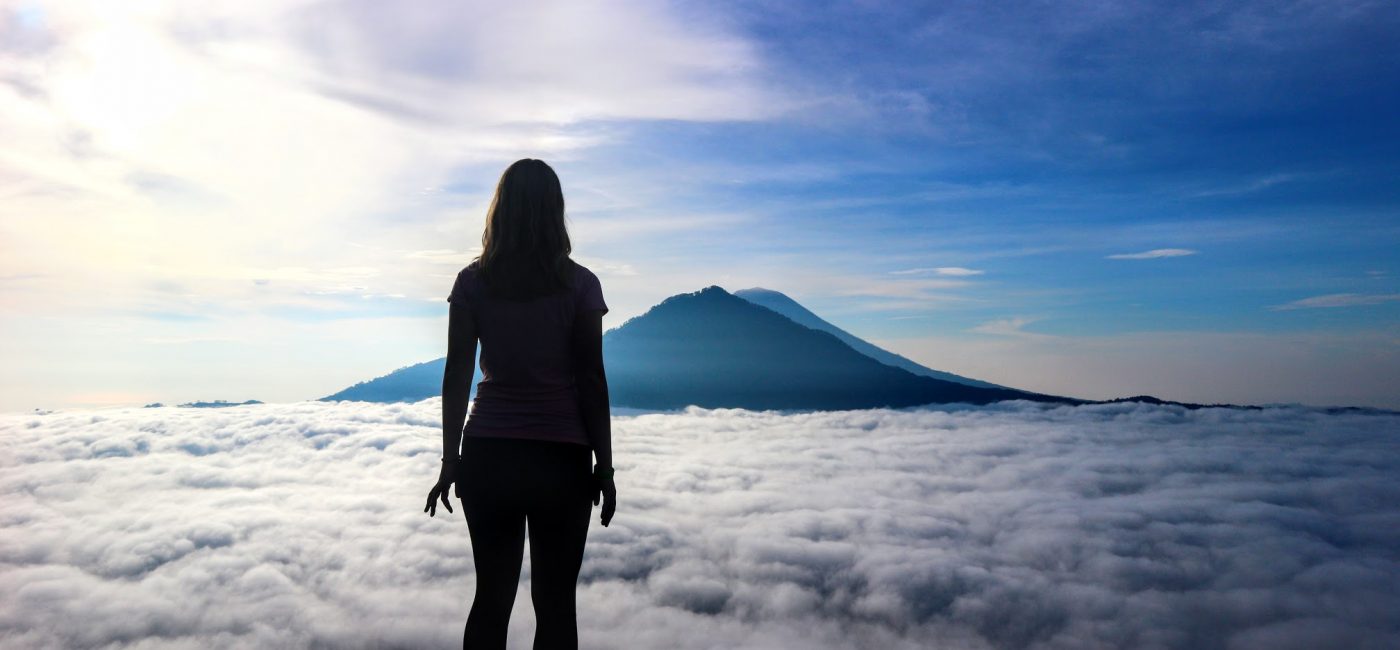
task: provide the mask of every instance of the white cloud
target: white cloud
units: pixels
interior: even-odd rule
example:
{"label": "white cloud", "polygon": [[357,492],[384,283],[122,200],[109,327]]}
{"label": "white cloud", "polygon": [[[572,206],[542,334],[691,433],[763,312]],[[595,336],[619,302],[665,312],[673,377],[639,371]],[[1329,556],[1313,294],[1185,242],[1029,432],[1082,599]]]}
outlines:
{"label": "white cloud", "polygon": [[1371,294],[1339,293],[1310,297],[1271,307],[1271,309],[1277,311],[1301,309],[1346,307],[1375,305],[1384,303],[1400,301],[1400,293],[1394,294]]}
{"label": "white cloud", "polygon": [[1107,259],[1127,259],[1131,260],[1146,259],[1153,259],[1193,255],[1198,252],[1190,249],[1170,248],[1156,249],[1135,253],[1115,254],[1106,256]]}
{"label": "white cloud", "polygon": [[971,276],[984,274],[984,271],[959,267],[934,267],[930,268],[915,268],[895,271],[891,271],[890,274],[899,275],[929,274],[949,276]]}
{"label": "white cloud", "polygon": [[[180,276],[205,296],[235,298],[241,287],[222,280],[257,267],[368,265],[384,270],[376,292],[414,294],[440,290],[423,271],[437,260],[416,257],[406,268],[398,251],[456,248],[478,239],[483,208],[435,189],[478,173],[484,193],[506,163],[524,155],[541,156],[564,168],[591,146],[623,138],[627,120],[757,120],[779,115],[793,103],[769,80],[757,48],[729,27],[664,5],[614,0],[600,3],[538,2],[485,6],[442,3],[401,5],[359,2],[206,4],[193,13],[180,2],[119,3],[55,2],[22,21],[0,21],[4,41],[43,43],[43,47],[0,47],[0,175],[8,184],[0,233],[13,250],[0,261],[0,275],[46,272],[42,287],[9,307],[35,311],[60,305],[90,310],[136,303],[145,280]],[[346,232],[382,247],[345,249]],[[587,185],[587,173],[567,177],[571,184]]]}
{"label": "white cloud", "polygon": [[[752,40],[716,13],[630,0],[513,3],[239,2],[118,1],[57,1],[0,5],[0,187],[0,356],[5,359],[0,409],[75,404],[72,394],[134,389],[126,379],[186,376],[190,359],[225,355],[192,349],[189,357],[148,354],[145,339],[234,337],[244,342],[237,366],[280,364],[291,387],[280,399],[309,397],[307,386],[323,386],[326,393],[368,375],[365,356],[355,372],[330,381],[317,363],[282,364],[282,357],[308,347],[284,334],[309,321],[334,318],[358,321],[357,347],[397,346],[384,357],[413,360],[433,340],[407,330],[385,340],[370,318],[430,319],[451,287],[453,265],[465,265],[480,236],[489,193],[507,163],[524,156],[544,158],[560,171],[578,227],[577,252],[605,259],[640,250],[639,238],[723,221],[721,216],[676,214],[629,195],[636,204],[590,216],[588,188],[603,185],[611,166],[589,158],[591,147],[623,143],[638,120],[732,121],[769,119],[794,105]],[[82,356],[53,342],[55,331],[101,333],[102,347]],[[225,391],[198,379],[157,387],[167,396],[198,382],[202,390]],[[152,315],[190,318],[174,332]],[[237,392],[269,383],[244,380]]]}
{"label": "white cloud", "polygon": [[[720,409],[622,416],[614,419],[620,509],[609,529],[592,522],[579,588],[580,639],[583,648],[615,647],[621,630],[634,647],[890,648],[1197,647],[1203,637],[1232,648],[1393,646],[1399,641],[1395,521],[1400,515],[1400,459],[1389,450],[1400,416],[1280,408],[1246,411],[1119,405],[1072,408],[1010,403],[986,408],[789,414]],[[120,409],[0,415],[0,632],[9,647],[458,647],[473,585],[471,548],[460,510],[430,520],[421,510],[440,452],[439,400],[414,404],[296,403],[213,409]],[[512,647],[527,648],[534,620],[527,594],[520,595],[511,621]],[[528,591],[528,552],[521,587]]]}

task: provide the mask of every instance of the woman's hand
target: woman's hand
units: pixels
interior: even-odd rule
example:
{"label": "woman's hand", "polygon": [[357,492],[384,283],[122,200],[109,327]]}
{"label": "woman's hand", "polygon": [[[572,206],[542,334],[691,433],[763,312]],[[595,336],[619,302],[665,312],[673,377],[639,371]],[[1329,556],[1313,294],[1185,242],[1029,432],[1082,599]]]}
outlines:
{"label": "woman's hand", "polygon": [[430,490],[424,512],[430,513],[430,516],[435,516],[437,502],[439,499],[448,512],[453,512],[449,499],[450,488],[456,477],[456,462],[444,459],[437,484]]}
{"label": "woman's hand", "polygon": [[614,514],[616,505],[616,489],[612,478],[603,479],[593,476],[594,486],[593,504],[598,505],[601,496],[602,504],[601,523],[604,527],[608,526]]}

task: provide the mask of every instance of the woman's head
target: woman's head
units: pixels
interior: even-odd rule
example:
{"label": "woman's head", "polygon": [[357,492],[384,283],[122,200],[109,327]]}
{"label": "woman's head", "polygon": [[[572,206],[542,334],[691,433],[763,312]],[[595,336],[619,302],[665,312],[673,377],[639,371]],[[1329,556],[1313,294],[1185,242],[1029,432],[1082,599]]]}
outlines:
{"label": "woman's head", "polygon": [[492,294],[510,298],[528,298],[552,293],[568,286],[571,278],[571,245],[565,222],[565,206],[560,182],[553,169],[541,160],[527,158],[516,161],[502,173],[488,211],[482,242],[482,253],[477,259],[478,273]]}

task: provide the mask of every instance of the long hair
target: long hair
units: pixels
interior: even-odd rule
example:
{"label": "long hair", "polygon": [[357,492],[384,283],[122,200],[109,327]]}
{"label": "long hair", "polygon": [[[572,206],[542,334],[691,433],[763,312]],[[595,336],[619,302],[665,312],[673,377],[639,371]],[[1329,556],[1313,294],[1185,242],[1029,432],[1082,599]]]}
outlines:
{"label": "long hair", "polygon": [[489,208],[482,238],[482,252],[476,259],[477,273],[492,296],[509,299],[529,299],[557,292],[571,286],[572,276],[571,244],[565,222],[565,206],[560,182],[553,169],[541,160],[526,158],[512,164],[502,173]]}

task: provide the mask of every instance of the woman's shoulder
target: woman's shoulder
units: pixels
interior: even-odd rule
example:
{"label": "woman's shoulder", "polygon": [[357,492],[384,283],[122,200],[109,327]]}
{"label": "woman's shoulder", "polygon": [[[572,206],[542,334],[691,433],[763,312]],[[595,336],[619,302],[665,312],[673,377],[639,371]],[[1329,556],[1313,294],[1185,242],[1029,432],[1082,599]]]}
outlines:
{"label": "woman's shoulder", "polygon": [[591,270],[576,260],[569,258],[574,268],[575,277],[596,277]]}
{"label": "woman's shoulder", "polygon": [[477,292],[477,278],[476,274],[477,268],[477,262],[475,260],[456,273],[453,285],[448,297],[448,302],[455,302],[460,299],[464,299]]}
{"label": "woman's shoulder", "polygon": [[604,299],[600,279],[589,269],[576,263],[575,275],[574,298],[583,309],[596,309],[606,313],[608,308]]}
{"label": "woman's shoulder", "polygon": [[587,267],[571,259],[574,269],[574,286],[576,290],[587,288],[591,285],[596,285],[600,283],[597,275]]}

